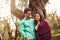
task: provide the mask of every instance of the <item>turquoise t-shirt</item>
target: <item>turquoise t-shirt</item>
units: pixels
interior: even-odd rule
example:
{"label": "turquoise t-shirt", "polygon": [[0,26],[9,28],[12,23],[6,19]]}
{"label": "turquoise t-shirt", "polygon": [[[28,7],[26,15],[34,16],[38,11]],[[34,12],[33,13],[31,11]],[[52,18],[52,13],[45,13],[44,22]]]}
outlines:
{"label": "turquoise t-shirt", "polygon": [[20,24],[20,31],[24,38],[26,38],[26,37],[31,39],[35,39],[35,30],[34,19],[30,18],[23,18],[25,19],[21,20],[19,24]]}

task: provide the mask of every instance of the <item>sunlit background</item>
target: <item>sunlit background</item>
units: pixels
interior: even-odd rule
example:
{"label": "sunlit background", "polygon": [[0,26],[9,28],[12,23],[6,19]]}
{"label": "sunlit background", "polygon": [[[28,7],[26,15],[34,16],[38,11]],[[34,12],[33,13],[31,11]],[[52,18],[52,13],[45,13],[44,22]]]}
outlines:
{"label": "sunlit background", "polygon": [[[48,13],[56,11],[56,13],[58,16],[60,16],[60,5],[59,4],[60,4],[60,0],[49,0],[49,2],[47,3],[45,8],[46,8],[46,11]],[[10,0],[0,0],[0,17],[9,16],[11,12],[10,12]],[[16,2],[15,4],[16,4],[16,6],[18,9],[24,10],[25,7],[21,4],[21,2],[18,0],[15,1]],[[27,1],[27,6],[26,7],[28,6],[29,3],[29,1]],[[23,6],[23,7],[22,6]]]}
{"label": "sunlit background", "polygon": [[57,11],[56,12],[56,13],[59,17],[60,15],[60,7],[59,3],[60,5],[60,0],[49,0],[49,1],[46,5],[46,12],[49,13]]}
{"label": "sunlit background", "polygon": [[[16,30],[16,26],[15,23],[17,18],[13,15],[11,13],[11,8],[10,4],[11,4],[10,0],[0,0],[0,26],[1,29],[4,28],[4,24],[2,23],[1,22],[6,22],[4,20],[6,19],[9,24],[10,28],[10,30],[13,29],[11,30]],[[54,13],[58,16],[60,16],[60,0],[49,0],[45,6],[47,16],[49,14],[53,14]],[[29,0],[23,1],[25,0],[15,0],[15,6],[19,9],[23,11],[24,11],[24,9],[26,6],[27,8],[29,4]],[[18,18],[17,22],[21,21],[19,20]],[[15,33],[11,34],[14,35],[14,34]],[[56,20],[55,22],[57,23]],[[49,18],[49,20],[50,20],[50,19]],[[52,20],[53,20],[53,19],[52,18]],[[50,24],[51,24],[51,23],[50,22]]]}

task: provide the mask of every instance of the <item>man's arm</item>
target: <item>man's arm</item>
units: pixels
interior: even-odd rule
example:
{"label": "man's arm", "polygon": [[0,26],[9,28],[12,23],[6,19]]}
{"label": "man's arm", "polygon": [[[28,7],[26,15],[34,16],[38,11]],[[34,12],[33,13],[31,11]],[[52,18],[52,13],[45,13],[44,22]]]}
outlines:
{"label": "man's arm", "polygon": [[19,24],[20,26],[20,31],[23,37],[26,38],[26,35],[24,31],[24,25],[22,21],[21,20]]}

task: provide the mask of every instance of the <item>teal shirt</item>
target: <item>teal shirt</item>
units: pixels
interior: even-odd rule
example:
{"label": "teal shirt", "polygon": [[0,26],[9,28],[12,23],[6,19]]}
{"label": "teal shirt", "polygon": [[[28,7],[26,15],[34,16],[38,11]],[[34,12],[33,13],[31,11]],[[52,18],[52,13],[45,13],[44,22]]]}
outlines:
{"label": "teal shirt", "polygon": [[34,27],[35,29],[34,20],[35,19],[29,18],[23,18],[25,19],[21,20],[19,24],[20,24],[20,31],[24,38],[26,38],[26,37],[31,39],[35,39],[35,32]]}

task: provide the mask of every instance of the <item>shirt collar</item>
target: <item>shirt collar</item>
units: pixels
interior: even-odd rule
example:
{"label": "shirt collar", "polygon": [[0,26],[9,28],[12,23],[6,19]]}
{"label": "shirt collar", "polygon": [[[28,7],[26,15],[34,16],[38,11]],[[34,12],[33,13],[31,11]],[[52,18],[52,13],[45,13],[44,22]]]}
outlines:
{"label": "shirt collar", "polygon": [[31,19],[29,18],[23,18],[26,20]]}

